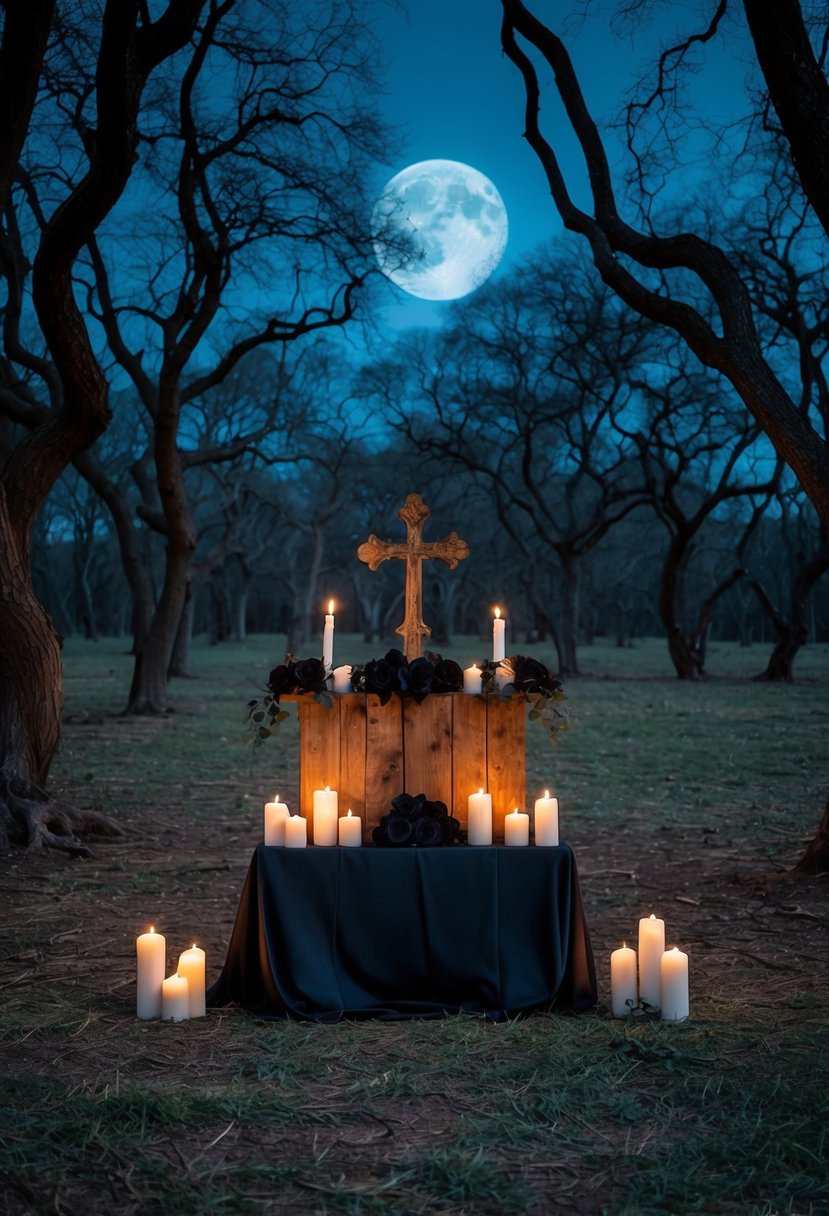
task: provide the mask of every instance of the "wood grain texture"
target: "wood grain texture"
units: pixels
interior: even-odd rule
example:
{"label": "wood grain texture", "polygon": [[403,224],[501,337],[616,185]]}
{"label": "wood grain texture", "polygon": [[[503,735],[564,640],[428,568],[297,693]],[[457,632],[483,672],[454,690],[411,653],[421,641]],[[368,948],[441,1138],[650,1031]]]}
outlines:
{"label": "wood grain texture", "polygon": [[349,808],[363,820],[363,837],[365,842],[368,835],[368,826],[366,822],[367,709],[367,697],[363,694],[338,694],[336,698],[338,703],[340,723],[340,813],[345,814]]}
{"label": "wood grain texture", "polygon": [[507,701],[492,698],[487,705],[487,782],[493,801],[493,842],[504,842],[504,816],[516,809],[525,810],[526,792],[525,725],[525,703],[517,698]]}
{"label": "wood grain texture", "polygon": [[365,829],[369,830],[378,824],[381,817],[389,811],[392,799],[404,791],[403,750],[403,718],[401,698],[395,693],[384,707],[377,696],[369,693],[366,697],[366,760],[365,791]]}
{"label": "wood grain texture", "polygon": [[452,756],[453,748],[451,695],[428,696],[419,706],[411,697],[403,698],[404,772],[404,789],[412,794],[425,793],[428,799],[444,801],[451,812],[452,784]]}
{"label": "wood grain texture", "polygon": [[327,707],[312,700],[299,701],[297,708],[300,736],[300,770],[299,777],[300,799],[300,814],[308,819],[308,839],[310,844],[313,839],[313,791],[327,786],[339,791],[340,783],[341,739],[340,716],[337,707]]}
{"label": "wood grain texture", "polygon": [[466,831],[468,820],[468,796],[481,788],[488,789],[487,764],[487,706],[484,698],[461,693],[452,695],[453,712],[452,814],[460,821],[462,829]]}

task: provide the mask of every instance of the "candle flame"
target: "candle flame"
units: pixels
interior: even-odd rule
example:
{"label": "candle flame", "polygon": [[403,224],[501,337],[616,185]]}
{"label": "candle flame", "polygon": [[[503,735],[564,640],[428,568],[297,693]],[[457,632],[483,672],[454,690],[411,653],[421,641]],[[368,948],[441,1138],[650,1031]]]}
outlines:
{"label": "candle flame", "polygon": [[195,950],[196,948],[196,943],[193,943],[192,949]]}
{"label": "candle flame", "polygon": [[549,799],[550,798],[550,794],[549,789],[545,789],[545,799]]}
{"label": "candle flame", "polygon": [[325,788],[325,792],[328,793],[330,793],[330,788],[328,784],[326,784]]}
{"label": "candle flame", "polygon": [[496,606],[494,611],[496,619],[500,619],[501,614],[500,607]]}
{"label": "candle flame", "polygon": [[650,918],[651,920],[655,920],[655,914],[651,913]]}
{"label": "candle flame", "polygon": [[623,940],[623,949],[626,948],[626,942],[627,941]]}
{"label": "candle flame", "polygon": [[480,794],[478,795],[483,795],[483,787],[481,787],[478,792]]}
{"label": "candle flame", "polygon": [[519,811],[520,810],[516,807],[514,810],[513,814],[516,815],[518,815]]}
{"label": "candle flame", "polygon": [[150,931],[150,933],[154,933],[155,932],[154,927],[155,926],[151,926]]}
{"label": "candle flame", "polygon": [[350,807],[347,812],[347,817],[352,817],[352,811]]}
{"label": "candle flame", "polygon": [[333,614],[334,610],[334,602],[331,598],[328,605],[328,615]]}
{"label": "candle flame", "polygon": [[671,951],[671,953],[678,953],[678,947],[676,946],[674,946]]}

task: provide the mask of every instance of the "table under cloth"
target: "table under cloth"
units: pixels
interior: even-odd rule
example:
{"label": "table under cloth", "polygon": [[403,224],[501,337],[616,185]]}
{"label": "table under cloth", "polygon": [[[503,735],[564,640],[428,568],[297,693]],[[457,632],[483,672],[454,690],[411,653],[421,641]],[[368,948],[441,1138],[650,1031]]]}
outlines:
{"label": "table under cloth", "polygon": [[252,857],[222,974],[206,994],[211,1007],[234,1002],[260,1017],[294,1017],[326,1022],[348,1017],[411,1018],[472,1011],[496,1019],[541,1009],[585,1010],[596,1003],[595,971],[573,852],[567,847],[323,848],[297,849],[259,845]]}

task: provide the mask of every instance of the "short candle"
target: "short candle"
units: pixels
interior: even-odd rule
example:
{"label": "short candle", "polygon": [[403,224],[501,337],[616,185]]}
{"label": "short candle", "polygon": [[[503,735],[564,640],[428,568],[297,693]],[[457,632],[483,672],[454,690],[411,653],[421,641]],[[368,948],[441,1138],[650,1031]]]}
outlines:
{"label": "short candle", "polygon": [[468,796],[468,833],[467,838],[469,846],[488,846],[492,844],[492,796],[481,789],[477,792]]}
{"label": "short candle", "polygon": [[681,1021],[689,1018],[689,988],[688,955],[674,947],[663,953],[661,960],[661,1018],[667,1021]]}
{"label": "short candle", "polygon": [[348,808],[347,815],[339,818],[339,845],[343,847],[360,847],[362,843],[362,822],[359,816],[353,816],[352,809]]}
{"label": "short candle", "polygon": [[283,846],[285,842],[285,822],[290,814],[287,804],[281,802],[276,794],[273,802],[266,803],[264,807],[264,845],[269,846]]}
{"label": "short candle", "polygon": [[534,829],[536,846],[557,846],[559,842],[558,809],[558,801],[556,797],[551,797],[549,790],[545,790],[544,797],[536,800],[534,806]]}
{"label": "short candle", "polygon": [[611,1010],[614,1017],[625,1017],[638,1004],[637,971],[637,963],[636,952],[624,943],[622,947],[612,952],[610,960],[611,980]]}
{"label": "short candle", "polygon": [[349,693],[353,691],[351,681],[352,665],[343,665],[333,669],[332,682],[332,690],[337,693]]}
{"label": "short candle", "polygon": [[665,947],[665,921],[652,915],[639,921],[639,999],[655,1009],[661,1008],[661,960]]}
{"label": "short candle", "polygon": [[136,940],[137,972],[136,1014],[139,1019],[146,1020],[160,1017],[162,1010],[162,986],[166,970],[166,938],[151,927],[150,931],[140,935]]}
{"label": "short candle", "polygon": [[285,845],[289,848],[304,848],[307,844],[307,820],[299,815],[290,815],[285,822]]}
{"label": "short candle", "polygon": [[162,1005],[161,1016],[162,1020],[177,1022],[189,1019],[189,984],[187,978],[175,974],[163,980],[162,987]]}
{"label": "short candle", "polygon": [[338,839],[338,794],[327,785],[324,790],[314,790],[313,795],[313,816],[312,827],[313,845],[318,846],[336,846]]}
{"label": "short candle", "polygon": [[194,1018],[206,1016],[205,987],[205,952],[194,943],[191,948],[181,953],[178,963],[177,974],[188,981],[189,1003],[189,1017]]}
{"label": "short candle", "polygon": [[505,846],[527,846],[529,842],[529,814],[520,812],[516,807],[514,812],[505,816]]}
{"label": "short candle", "polygon": [[467,694],[480,694],[482,690],[482,673],[480,668],[474,663],[471,667],[464,670],[463,677],[463,691]]}

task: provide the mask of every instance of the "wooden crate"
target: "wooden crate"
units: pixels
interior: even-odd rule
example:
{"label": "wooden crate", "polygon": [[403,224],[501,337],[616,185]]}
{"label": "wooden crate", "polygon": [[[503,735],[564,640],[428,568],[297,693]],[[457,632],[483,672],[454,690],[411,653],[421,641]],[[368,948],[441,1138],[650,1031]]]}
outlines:
{"label": "wooden crate", "polygon": [[309,820],[309,838],[313,839],[313,791],[327,785],[338,791],[340,815],[350,809],[362,818],[366,841],[395,796],[403,791],[442,800],[466,829],[468,795],[482,788],[493,795],[493,840],[504,840],[504,816],[516,808],[525,809],[526,783],[525,746],[525,704],[520,698],[492,700],[460,693],[430,695],[419,705],[411,698],[394,694],[385,706],[375,694],[334,694],[334,706],[329,708],[299,694],[281,698],[297,703],[300,732],[300,813]]}

